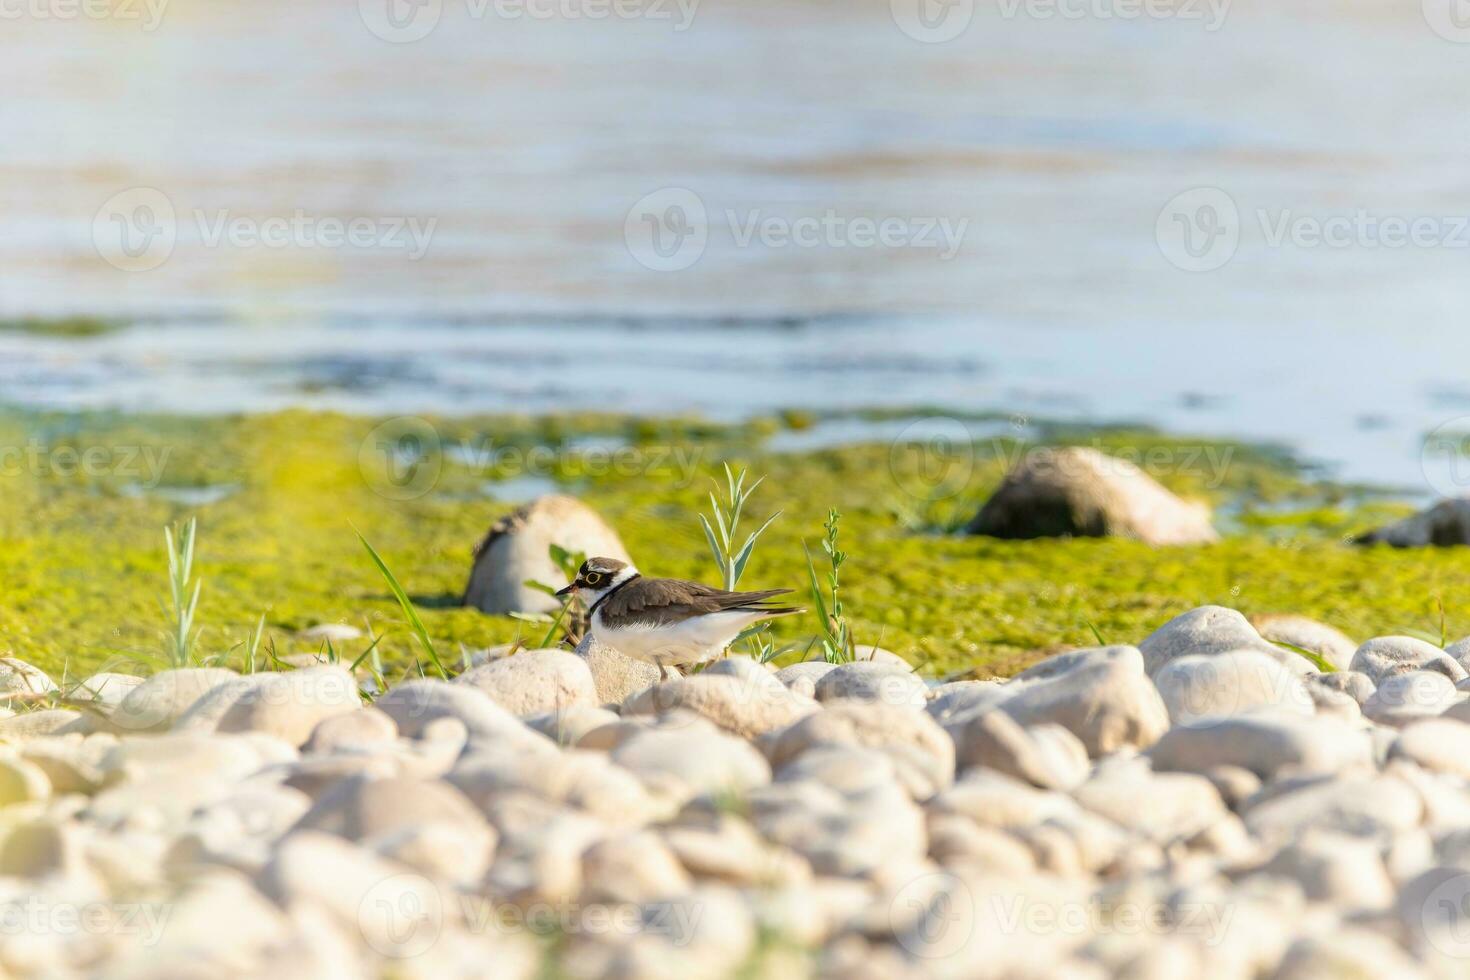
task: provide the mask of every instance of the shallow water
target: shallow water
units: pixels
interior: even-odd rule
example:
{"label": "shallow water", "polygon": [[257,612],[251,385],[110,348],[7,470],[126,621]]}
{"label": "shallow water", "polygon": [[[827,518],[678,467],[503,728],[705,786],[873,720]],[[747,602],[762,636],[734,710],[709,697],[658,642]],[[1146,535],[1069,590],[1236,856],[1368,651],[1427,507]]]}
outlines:
{"label": "shallow water", "polygon": [[[1190,432],[1286,440],[1350,478],[1425,485],[1418,452],[1423,432],[1470,411],[1465,261],[1463,147],[1470,144],[1470,47],[1436,36],[1417,1],[1230,3],[1218,31],[1187,18],[1119,20],[1101,0],[1076,19],[1027,16],[1028,4],[978,3],[968,30],[945,44],[920,43],[899,30],[887,4],[705,0],[683,31],[672,20],[504,19],[449,1],[429,37],[400,45],[373,36],[355,4],[173,0],[154,31],[126,21],[7,20],[0,61],[0,206],[0,316],[86,312],[137,319],[134,329],[87,342],[0,334],[0,400],[17,404],[223,411],[303,404],[361,411],[619,409],[738,416],[782,406],[938,405],[1095,420],[1139,419]],[[1196,273],[1160,214],[1177,194],[1200,186],[1223,189],[1238,213],[1239,248],[1222,268]],[[161,192],[174,212],[172,249],[157,268],[132,272],[111,265],[107,201],[140,186]],[[707,245],[680,271],[652,270],[638,234],[640,198],[671,186],[693,192],[706,212]],[[1282,214],[1316,224],[1356,213],[1435,222],[1437,243],[1386,248],[1361,231],[1345,247],[1268,240]],[[740,238],[752,222],[829,216],[839,230],[815,246]],[[246,229],[301,214],[317,229],[281,246],[209,240],[220,220]],[[380,238],[367,248],[330,244],[321,220],[370,220]],[[858,219],[895,220],[918,242],[890,247],[857,241]],[[421,257],[388,233],[397,220],[433,228]],[[920,233],[940,222],[964,230],[952,258]]]}

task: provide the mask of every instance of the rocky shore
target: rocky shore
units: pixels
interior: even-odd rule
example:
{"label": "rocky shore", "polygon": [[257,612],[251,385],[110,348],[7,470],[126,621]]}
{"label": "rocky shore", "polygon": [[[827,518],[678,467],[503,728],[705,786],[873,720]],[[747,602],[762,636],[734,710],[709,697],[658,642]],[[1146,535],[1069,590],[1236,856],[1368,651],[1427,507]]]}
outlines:
{"label": "rocky shore", "polygon": [[[250,676],[208,667],[89,678],[56,700],[53,680],[18,660],[0,661],[0,694],[11,706],[0,727],[0,973],[24,977],[731,977],[1202,977],[1463,976],[1470,957],[1470,642],[1441,648],[1409,637],[1379,637],[1354,648],[1331,630],[1297,622],[1253,625],[1233,610],[1205,606],[1174,619],[1137,644],[1060,653],[1007,680],[933,684],[884,651],[854,664],[800,663],[777,670],[732,656],[699,674],[656,685],[653,669],[604,648],[523,651],[479,664],[453,680],[413,679],[365,702],[358,679],[336,663]],[[1309,648],[1332,672],[1267,637]]]}

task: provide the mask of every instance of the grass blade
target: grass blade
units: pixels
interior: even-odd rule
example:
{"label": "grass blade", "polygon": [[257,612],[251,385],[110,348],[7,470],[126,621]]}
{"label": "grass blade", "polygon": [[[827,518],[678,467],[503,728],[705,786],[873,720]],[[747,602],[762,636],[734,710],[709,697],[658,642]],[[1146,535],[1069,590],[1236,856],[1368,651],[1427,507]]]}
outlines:
{"label": "grass blade", "polygon": [[427,630],[406,592],[379,554],[361,533],[354,529],[365,549],[385,580],[408,621],[413,632],[440,676],[446,680],[451,676],[443,664]]}

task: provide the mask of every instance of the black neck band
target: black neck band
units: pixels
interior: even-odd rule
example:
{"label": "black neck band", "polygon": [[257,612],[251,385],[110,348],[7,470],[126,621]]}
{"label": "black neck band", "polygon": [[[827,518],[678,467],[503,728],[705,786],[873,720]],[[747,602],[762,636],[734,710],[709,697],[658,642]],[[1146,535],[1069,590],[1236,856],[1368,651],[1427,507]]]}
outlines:
{"label": "black neck band", "polygon": [[641,577],[641,574],[636,573],[603,594],[588,610],[588,618],[589,622],[599,607],[617,592],[630,583]]}

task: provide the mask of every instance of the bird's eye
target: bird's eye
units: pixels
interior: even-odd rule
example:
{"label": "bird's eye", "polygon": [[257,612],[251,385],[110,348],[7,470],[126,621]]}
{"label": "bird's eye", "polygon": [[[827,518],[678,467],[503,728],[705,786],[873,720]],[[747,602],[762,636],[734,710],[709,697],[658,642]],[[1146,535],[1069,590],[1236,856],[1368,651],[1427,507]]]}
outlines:
{"label": "bird's eye", "polygon": [[598,572],[588,572],[584,577],[587,584],[596,586],[602,579],[602,574]]}

